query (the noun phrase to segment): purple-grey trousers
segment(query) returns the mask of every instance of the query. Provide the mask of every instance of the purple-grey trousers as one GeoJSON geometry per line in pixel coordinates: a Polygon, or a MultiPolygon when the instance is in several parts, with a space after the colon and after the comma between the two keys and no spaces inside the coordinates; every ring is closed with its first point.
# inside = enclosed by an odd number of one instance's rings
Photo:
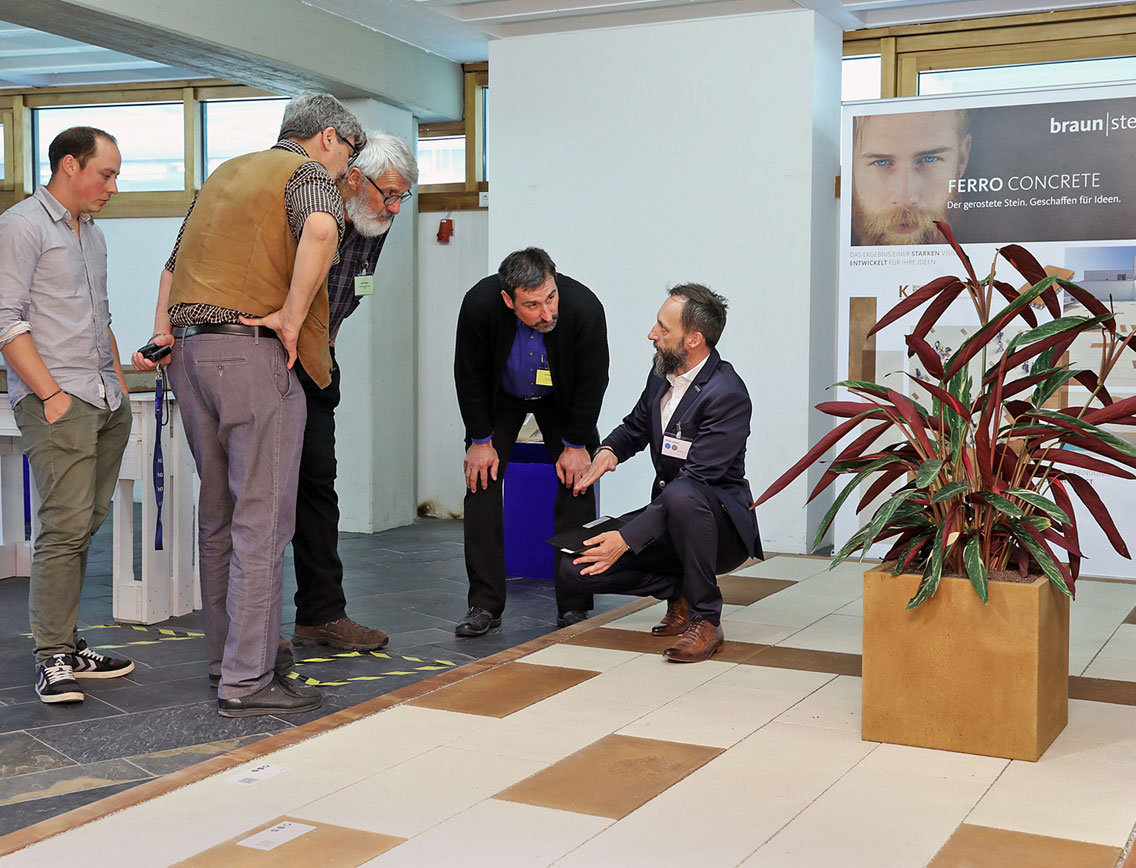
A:
{"type": "Polygon", "coordinates": [[[287,369],[285,349],[275,337],[200,333],[177,341],[169,373],[200,480],[198,510],[200,575],[205,636],[210,674],[220,674],[219,698],[234,699],[255,693],[271,681],[281,628],[283,550],[293,535],[299,462],[306,417],[306,399],[295,372],[287,369]]]}

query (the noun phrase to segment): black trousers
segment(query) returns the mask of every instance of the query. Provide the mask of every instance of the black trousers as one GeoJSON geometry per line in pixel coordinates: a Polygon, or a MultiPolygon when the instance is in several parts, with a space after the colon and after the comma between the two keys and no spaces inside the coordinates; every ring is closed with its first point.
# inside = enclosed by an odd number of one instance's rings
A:
{"type": "Polygon", "coordinates": [[[296,510],[296,525],[292,541],[297,587],[295,598],[297,625],[314,626],[345,617],[346,601],[342,586],[343,570],[338,553],[338,527],[340,514],[335,486],[337,467],[335,452],[335,410],[340,401],[340,370],[334,359],[334,348],[331,385],[321,390],[297,362],[295,368],[307,399],[307,420],[302,444],[296,510]]]}
{"type": "MultiPolygon", "coordinates": [[[[541,430],[545,445],[553,461],[557,460],[563,450],[563,426],[558,409],[551,398],[529,401],[522,401],[506,394],[498,394],[494,417],[493,445],[500,462],[496,481],[490,480],[487,488],[472,492],[467,488],[464,501],[464,533],[466,566],[469,579],[468,604],[487,610],[497,618],[505,609],[506,595],[502,485],[511,450],[527,413],[532,412],[541,430]]],[[[573,496],[570,488],[559,484],[554,507],[554,528],[556,532],[573,529],[596,519],[595,493],[591,490],[577,497],[573,496]]],[[[573,605],[564,605],[557,592],[558,611],[591,609],[591,597],[587,595],[586,606],[580,604],[584,595],[576,595],[573,605]]],[[[586,446],[591,453],[598,445],[598,432],[592,432],[586,446]]],[[[557,568],[561,559],[558,553],[557,568]]]]}
{"type": "Polygon", "coordinates": [[[682,596],[687,600],[692,616],[700,616],[716,625],[720,623],[722,598],[716,579],[717,574],[733,570],[749,557],[741,537],[713,490],[704,484],[681,478],[667,484],[652,504],[664,508],[666,532],[637,554],[627,551],[604,574],[584,576],[579,572],[589,564],[574,565],[568,556],[561,561],[557,573],[557,596],[571,603],[597,593],[613,593],[656,597],[669,600],[682,596]]]}

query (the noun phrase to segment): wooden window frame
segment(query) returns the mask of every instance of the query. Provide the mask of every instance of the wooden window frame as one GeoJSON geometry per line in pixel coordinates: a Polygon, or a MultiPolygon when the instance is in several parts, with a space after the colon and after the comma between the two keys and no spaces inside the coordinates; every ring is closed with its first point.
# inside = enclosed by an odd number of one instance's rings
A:
{"type": "Polygon", "coordinates": [[[488,63],[464,64],[464,116],[462,121],[421,123],[418,128],[418,139],[448,137],[464,135],[466,142],[466,162],[465,181],[460,183],[421,185],[418,192],[418,212],[438,212],[462,210],[487,210],[488,206],[480,206],[480,193],[488,193],[489,185],[483,176],[485,129],[484,104],[481,91],[489,86],[488,63]]]}
{"type": "Polygon", "coordinates": [[[1129,5],[1114,6],[845,32],[843,53],[845,57],[873,54],[881,55],[881,98],[916,96],[918,92],[918,75],[924,71],[990,67],[1136,55],[1136,7],[1129,5]]]}
{"type": "Polygon", "coordinates": [[[0,99],[0,121],[6,125],[5,150],[11,147],[12,161],[10,171],[6,160],[6,177],[0,181],[0,211],[30,195],[34,187],[31,127],[32,112],[37,108],[91,105],[118,105],[136,103],[182,103],[184,112],[184,188],[180,190],[120,193],[115,195],[99,213],[100,219],[152,217],[183,217],[203,180],[203,152],[202,103],[209,100],[265,98],[279,95],[257,89],[212,79],[191,81],[128,84],[109,89],[104,86],[48,88],[19,92],[6,92],[0,99]],[[9,147],[9,116],[13,141],[9,147]]]}

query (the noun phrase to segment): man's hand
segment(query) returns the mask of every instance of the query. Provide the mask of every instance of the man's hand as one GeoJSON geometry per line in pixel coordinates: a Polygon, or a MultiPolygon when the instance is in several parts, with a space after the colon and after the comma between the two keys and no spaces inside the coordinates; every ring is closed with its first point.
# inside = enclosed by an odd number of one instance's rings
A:
{"type": "Polygon", "coordinates": [[[609,531],[584,541],[584,544],[591,547],[581,553],[579,557],[573,560],[573,564],[591,564],[580,570],[581,575],[598,575],[607,571],[629,547],[619,531],[609,531]]]}
{"type": "Polygon", "coordinates": [[[479,481],[482,489],[488,489],[489,478],[496,482],[498,473],[499,459],[491,441],[481,444],[472,444],[467,451],[464,461],[464,469],[467,487],[473,492],[477,491],[479,481]]]}
{"type": "MultiPolygon", "coordinates": [[[[151,372],[156,370],[159,365],[167,365],[171,362],[172,355],[167,355],[157,363],[151,361],[142,356],[138,351],[134,351],[131,357],[131,362],[134,369],[140,372],[151,372]]],[[[174,346],[175,340],[171,334],[155,334],[151,341],[158,346],[174,346]]]]}
{"type": "Polygon", "coordinates": [[[283,345],[288,357],[286,368],[291,369],[297,358],[297,350],[298,336],[303,319],[298,322],[291,322],[285,309],[282,308],[263,317],[256,318],[241,316],[239,318],[242,324],[250,326],[263,326],[274,331],[283,345]]]}
{"type": "Polygon", "coordinates": [[[71,405],[72,399],[70,395],[64,391],[59,391],[54,395],[43,403],[45,419],[50,425],[63,416],[69,409],[71,405]]]}
{"type": "MultiPolygon", "coordinates": [[[[558,478],[562,484],[568,487],[573,487],[589,467],[589,456],[586,448],[576,448],[565,446],[564,447],[555,465],[558,478]]],[[[578,493],[574,490],[574,494],[578,493]]]]}
{"type": "Polygon", "coordinates": [[[610,449],[601,449],[596,454],[587,470],[581,475],[577,475],[572,495],[578,496],[596,482],[602,475],[615,469],[618,463],[618,459],[610,449]]]}

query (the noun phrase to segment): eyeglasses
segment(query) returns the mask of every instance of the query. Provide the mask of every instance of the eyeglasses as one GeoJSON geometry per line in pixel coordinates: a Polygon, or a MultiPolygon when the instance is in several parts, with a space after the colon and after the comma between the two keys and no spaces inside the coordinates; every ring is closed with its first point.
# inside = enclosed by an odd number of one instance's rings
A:
{"type": "Polygon", "coordinates": [[[397,201],[404,202],[412,196],[409,190],[401,194],[387,194],[368,176],[364,175],[380,194],[383,198],[384,205],[390,205],[397,201]]]}
{"type": "Polygon", "coordinates": [[[347,145],[351,150],[351,155],[349,158],[349,164],[354,162],[358,157],[363,149],[359,146],[352,143],[333,128],[336,136],[342,144],[347,145]]]}

